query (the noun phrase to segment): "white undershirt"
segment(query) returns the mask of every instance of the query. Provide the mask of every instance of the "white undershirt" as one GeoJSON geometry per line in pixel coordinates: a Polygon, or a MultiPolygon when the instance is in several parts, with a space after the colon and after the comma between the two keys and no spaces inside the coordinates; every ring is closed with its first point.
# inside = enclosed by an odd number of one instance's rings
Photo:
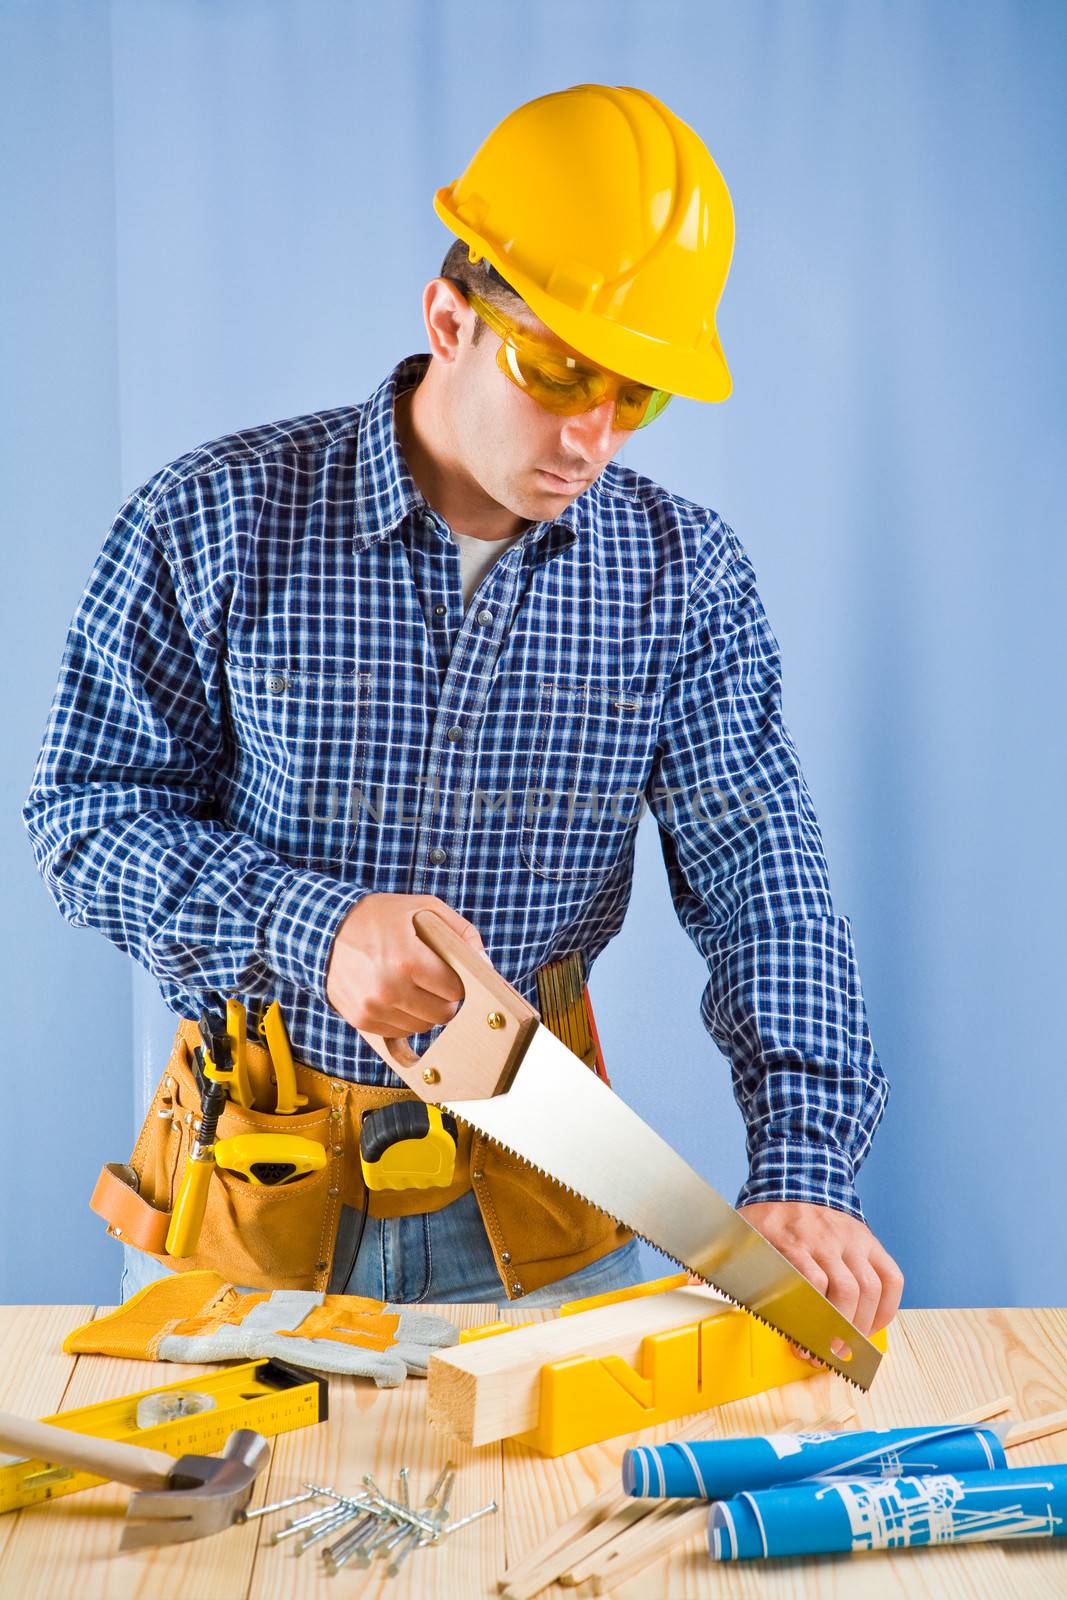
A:
{"type": "Polygon", "coordinates": [[[472,596],[488,570],[521,536],[524,528],[513,535],[495,539],[487,539],[450,530],[459,548],[461,565],[461,583],[465,608],[469,604],[472,596]]]}

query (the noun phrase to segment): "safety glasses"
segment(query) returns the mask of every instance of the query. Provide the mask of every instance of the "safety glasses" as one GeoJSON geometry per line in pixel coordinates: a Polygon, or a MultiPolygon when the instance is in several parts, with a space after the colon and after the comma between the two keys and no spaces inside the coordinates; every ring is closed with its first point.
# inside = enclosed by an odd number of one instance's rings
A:
{"type": "Polygon", "coordinates": [[[614,427],[631,430],[644,427],[662,413],[672,396],[669,392],[627,381],[543,343],[486,300],[460,285],[465,297],[482,321],[501,339],[496,362],[507,378],[543,408],[558,415],[576,415],[596,407],[613,391],[615,400],[614,427]]]}

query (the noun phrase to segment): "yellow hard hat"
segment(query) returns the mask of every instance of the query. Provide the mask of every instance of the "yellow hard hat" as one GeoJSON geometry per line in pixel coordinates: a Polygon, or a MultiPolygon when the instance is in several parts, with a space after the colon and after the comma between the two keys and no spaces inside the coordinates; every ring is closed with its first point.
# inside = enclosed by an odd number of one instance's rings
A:
{"type": "Polygon", "coordinates": [[[583,84],[536,98],[513,110],[486,138],[458,180],[435,191],[434,209],[446,226],[467,244],[472,262],[485,257],[549,329],[586,358],[630,380],[697,400],[718,401],[730,395],[732,384],[714,321],[731,262],[734,240],[733,206],[723,177],[700,137],[655,96],[638,88],[583,84]]]}

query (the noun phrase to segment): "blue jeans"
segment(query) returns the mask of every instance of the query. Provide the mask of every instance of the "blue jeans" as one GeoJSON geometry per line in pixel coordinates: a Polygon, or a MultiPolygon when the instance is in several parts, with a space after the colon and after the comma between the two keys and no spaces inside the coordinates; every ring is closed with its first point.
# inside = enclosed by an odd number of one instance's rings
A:
{"type": "MultiPolygon", "coordinates": [[[[474,1302],[502,1307],[507,1305],[556,1306],[567,1301],[631,1286],[642,1281],[639,1247],[636,1238],[576,1272],[509,1302],[504,1292],[474,1193],[470,1191],[439,1211],[398,1218],[368,1218],[355,1269],[349,1270],[361,1213],[348,1207],[342,1208],[329,1293],[352,1294],[396,1304],[474,1302]]],[[[152,1280],[166,1276],[168,1270],[140,1252],[124,1246],[126,1260],[119,1293],[123,1302],[152,1280]]]]}

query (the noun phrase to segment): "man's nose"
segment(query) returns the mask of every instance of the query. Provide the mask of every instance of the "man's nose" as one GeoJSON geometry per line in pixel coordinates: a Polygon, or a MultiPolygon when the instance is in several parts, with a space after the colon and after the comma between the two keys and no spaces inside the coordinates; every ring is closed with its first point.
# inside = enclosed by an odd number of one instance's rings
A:
{"type": "Polygon", "coordinates": [[[601,403],[587,411],[565,419],[561,434],[561,443],[591,463],[606,461],[611,454],[614,444],[614,419],[615,403],[614,398],[606,398],[601,403]]]}

